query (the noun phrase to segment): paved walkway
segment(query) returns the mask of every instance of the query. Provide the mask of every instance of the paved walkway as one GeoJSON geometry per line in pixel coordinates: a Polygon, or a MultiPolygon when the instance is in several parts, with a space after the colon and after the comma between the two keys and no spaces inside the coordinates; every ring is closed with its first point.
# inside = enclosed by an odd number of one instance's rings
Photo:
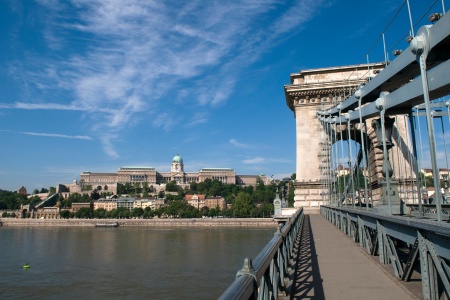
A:
{"type": "Polygon", "coordinates": [[[366,255],[362,251],[353,241],[335,227],[321,215],[312,215],[306,215],[302,241],[300,246],[297,267],[294,277],[293,295],[292,299],[395,299],[416,299],[406,290],[380,266],[366,255]]]}

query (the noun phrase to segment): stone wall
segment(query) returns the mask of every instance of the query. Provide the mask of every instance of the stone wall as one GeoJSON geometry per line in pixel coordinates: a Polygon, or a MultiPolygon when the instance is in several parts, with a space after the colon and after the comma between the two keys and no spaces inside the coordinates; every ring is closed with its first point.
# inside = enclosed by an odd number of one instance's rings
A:
{"type": "Polygon", "coordinates": [[[97,224],[102,223],[117,222],[120,226],[124,226],[128,227],[133,226],[156,227],[270,227],[277,228],[277,222],[270,218],[232,218],[202,219],[24,219],[0,218],[0,222],[5,226],[56,226],[60,227],[75,226],[93,227],[97,224]]]}

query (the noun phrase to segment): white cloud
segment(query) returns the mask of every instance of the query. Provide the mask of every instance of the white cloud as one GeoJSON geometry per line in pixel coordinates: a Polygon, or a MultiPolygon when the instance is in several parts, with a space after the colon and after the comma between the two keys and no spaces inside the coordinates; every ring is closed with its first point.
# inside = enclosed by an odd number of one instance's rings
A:
{"type": "Polygon", "coordinates": [[[207,123],[208,121],[208,117],[207,113],[203,112],[198,112],[193,115],[188,122],[187,126],[190,127],[191,127],[207,123]]]}
{"type": "MultiPolygon", "coordinates": [[[[12,104],[0,104],[0,108],[69,110],[88,112],[87,116],[93,120],[92,133],[99,136],[108,135],[115,138],[99,138],[106,153],[112,157],[117,157],[113,142],[124,128],[139,114],[151,111],[156,117],[153,126],[168,131],[182,119],[189,117],[181,115],[175,120],[165,113],[174,102],[166,100],[167,94],[179,90],[180,104],[189,103],[190,109],[183,110],[188,114],[199,105],[212,109],[219,104],[226,102],[232,94],[241,71],[260,58],[261,54],[278,43],[289,32],[293,32],[314,16],[323,1],[310,0],[296,1],[290,6],[277,0],[227,2],[213,1],[192,1],[172,3],[165,1],[106,1],[76,0],[64,3],[40,0],[40,4],[45,8],[47,27],[42,35],[53,52],[48,56],[33,58],[11,69],[10,73],[23,79],[25,89],[35,88],[48,93],[64,89],[73,97],[57,103],[47,103],[42,99],[34,99],[29,103],[23,101],[12,104]],[[281,11],[279,19],[271,20],[269,14],[281,11]]],[[[190,126],[206,123],[208,118],[204,115],[191,121],[190,126]]]]}
{"type": "Polygon", "coordinates": [[[4,132],[8,132],[20,134],[36,136],[51,137],[61,138],[76,139],[89,140],[93,140],[93,138],[89,136],[81,135],[70,135],[51,133],[47,133],[27,132],[12,131],[6,130],[0,130],[0,131],[4,132]]]}
{"type": "Polygon", "coordinates": [[[266,159],[261,157],[253,157],[255,158],[247,159],[242,161],[243,164],[261,164],[266,162],[266,159]]]}
{"type": "Polygon", "coordinates": [[[170,131],[178,122],[175,118],[172,117],[172,115],[166,112],[164,112],[159,114],[158,114],[152,123],[154,127],[158,128],[162,128],[166,131],[170,131]]]}
{"type": "Polygon", "coordinates": [[[249,146],[245,144],[239,142],[235,139],[231,139],[230,138],[229,143],[232,145],[238,148],[248,148],[249,146]]]}
{"type": "Polygon", "coordinates": [[[117,135],[115,134],[109,133],[105,133],[100,137],[102,142],[103,150],[108,156],[115,159],[115,158],[119,158],[120,156],[117,151],[116,151],[112,145],[112,143],[116,138],[117,140],[117,135]]]}

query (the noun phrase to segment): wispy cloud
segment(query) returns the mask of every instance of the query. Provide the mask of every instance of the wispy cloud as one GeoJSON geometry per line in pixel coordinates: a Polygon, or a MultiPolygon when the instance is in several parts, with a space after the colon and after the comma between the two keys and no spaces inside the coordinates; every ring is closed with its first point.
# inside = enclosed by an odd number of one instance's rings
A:
{"type": "Polygon", "coordinates": [[[198,125],[207,123],[208,121],[208,117],[207,113],[203,112],[198,112],[200,113],[195,113],[190,119],[190,120],[187,124],[188,127],[193,127],[198,125]]]}
{"type": "Polygon", "coordinates": [[[116,158],[120,157],[120,156],[114,148],[113,146],[113,142],[116,138],[117,140],[117,135],[116,135],[112,133],[105,133],[105,134],[101,136],[103,149],[106,154],[110,157],[112,158],[116,158]]]}
{"type": "Polygon", "coordinates": [[[250,147],[246,144],[241,143],[239,142],[235,139],[231,139],[230,138],[229,143],[232,145],[238,148],[247,148],[250,147]]]}
{"type": "Polygon", "coordinates": [[[0,103],[0,109],[12,109],[35,110],[55,110],[76,111],[99,112],[110,113],[114,113],[116,110],[105,108],[100,108],[89,106],[83,107],[72,104],[66,105],[67,104],[49,103],[34,103],[16,102],[11,104],[5,103],[0,103]]]}
{"type": "Polygon", "coordinates": [[[74,139],[89,140],[93,140],[93,138],[89,136],[81,135],[68,135],[52,133],[47,133],[27,132],[23,132],[7,130],[0,130],[2,132],[7,132],[19,134],[30,135],[35,136],[52,137],[61,138],[74,139]]]}
{"type": "Polygon", "coordinates": [[[244,164],[258,164],[265,163],[266,161],[266,159],[261,157],[253,157],[255,158],[246,159],[241,162],[244,164]]]}
{"type": "MultiPolygon", "coordinates": [[[[98,135],[105,152],[113,158],[120,156],[113,144],[123,130],[134,120],[136,115],[144,113],[155,116],[152,126],[169,131],[182,120],[188,120],[195,110],[201,107],[206,111],[226,102],[232,94],[241,71],[260,58],[262,54],[282,41],[287,33],[296,31],[317,14],[324,1],[311,0],[295,1],[287,5],[277,0],[241,1],[235,3],[215,1],[196,1],[178,2],[173,5],[166,1],[103,1],[81,0],[59,3],[53,1],[39,0],[40,5],[46,10],[46,27],[42,35],[46,40],[51,55],[30,59],[9,71],[11,76],[20,76],[28,90],[32,88],[48,93],[64,90],[72,97],[53,103],[57,100],[29,99],[10,104],[1,103],[0,108],[69,110],[84,112],[96,122],[91,129],[93,134],[98,135]],[[185,105],[180,109],[175,109],[173,101],[165,99],[176,99],[178,105],[185,105]],[[169,109],[179,114],[177,118],[168,113],[169,109]],[[279,15],[274,20],[271,15],[279,15]]],[[[194,120],[185,121],[189,127],[208,122],[206,113],[201,113],[194,120]]],[[[229,141],[237,147],[243,147],[241,143],[229,141]]]]}
{"type": "Polygon", "coordinates": [[[179,123],[178,122],[174,116],[167,112],[163,112],[157,115],[152,124],[153,124],[154,127],[158,127],[162,128],[166,131],[169,131],[174,126],[179,123]]]}

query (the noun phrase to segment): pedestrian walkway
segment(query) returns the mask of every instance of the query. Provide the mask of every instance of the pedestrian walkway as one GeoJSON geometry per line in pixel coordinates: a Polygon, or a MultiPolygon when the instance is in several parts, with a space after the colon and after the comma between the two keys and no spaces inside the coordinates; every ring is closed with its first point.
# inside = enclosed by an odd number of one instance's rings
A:
{"type": "Polygon", "coordinates": [[[406,290],[376,262],[366,255],[362,251],[355,243],[320,215],[305,215],[302,240],[300,245],[297,265],[294,276],[294,283],[292,293],[292,299],[384,299],[417,299],[406,290]]]}

